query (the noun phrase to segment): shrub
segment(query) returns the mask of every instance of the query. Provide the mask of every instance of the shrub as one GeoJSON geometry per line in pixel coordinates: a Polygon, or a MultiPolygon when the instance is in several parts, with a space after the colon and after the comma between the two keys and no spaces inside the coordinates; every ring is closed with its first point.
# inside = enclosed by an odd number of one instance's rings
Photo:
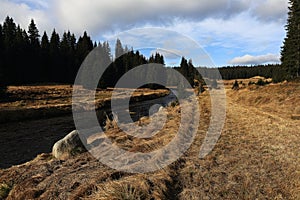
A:
{"type": "Polygon", "coordinates": [[[255,85],[255,83],[251,81],[248,83],[248,86],[253,85],[255,85]]]}
{"type": "Polygon", "coordinates": [[[179,106],[179,101],[177,99],[176,101],[172,101],[170,106],[173,107],[177,106],[178,104],[179,106]]]}
{"type": "Polygon", "coordinates": [[[10,190],[11,192],[12,186],[10,185],[5,183],[1,183],[3,184],[0,184],[0,199],[6,199],[9,194],[10,190]]]}
{"type": "Polygon", "coordinates": [[[260,78],[256,84],[256,85],[260,86],[264,86],[265,85],[270,83],[268,81],[264,81],[261,79],[260,78]]]}
{"type": "Polygon", "coordinates": [[[131,185],[127,184],[122,185],[118,185],[118,186],[113,189],[115,189],[112,196],[113,196],[113,199],[128,200],[137,200],[148,199],[147,196],[146,192],[136,188],[131,185]]]}
{"type": "Polygon", "coordinates": [[[238,90],[239,88],[239,84],[237,80],[236,79],[232,87],[233,90],[238,90]]]}

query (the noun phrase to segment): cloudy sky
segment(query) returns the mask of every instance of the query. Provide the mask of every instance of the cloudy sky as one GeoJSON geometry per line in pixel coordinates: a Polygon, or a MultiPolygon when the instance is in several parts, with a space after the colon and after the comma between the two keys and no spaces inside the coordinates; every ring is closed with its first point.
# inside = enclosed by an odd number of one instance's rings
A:
{"type": "MultiPolygon", "coordinates": [[[[79,37],[85,29],[92,36],[93,40],[103,41],[120,32],[135,28],[154,27],[162,28],[180,33],[194,40],[203,47],[206,52],[210,55],[214,63],[218,66],[242,64],[247,64],[278,63],[280,55],[280,48],[285,35],[284,27],[286,22],[288,5],[288,0],[190,0],[96,0],[0,0],[0,19],[4,20],[7,15],[13,17],[16,23],[20,24],[23,28],[27,28],[31,18],[34,18],[41,33],[45,30],[50,34],[55,27],[60,33],[69,30],[74,33],[79,37]]],[[[143,43],[147,43],[146,39],[143,43]]]]}

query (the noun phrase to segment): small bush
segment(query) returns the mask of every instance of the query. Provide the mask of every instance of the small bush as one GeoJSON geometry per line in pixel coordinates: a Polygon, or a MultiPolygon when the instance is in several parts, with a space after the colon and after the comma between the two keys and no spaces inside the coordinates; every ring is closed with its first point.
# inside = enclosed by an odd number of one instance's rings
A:
{"type": "Polygon", "coordinates": [[[128,184],[124,184],[126,185],[119,185],[117,188],[116,186],[114,192],[112,196],[115,197],[112,199],[125,200],[139,200],[148,199],[147,196],[147,194],[139,189],[135,188],[132,186],[128,184]]]}
{"type": "Polygon", "coordinates": [[[1,184],[0,185],[0,199],[6,199],[10,192],[12,188],[12,186],[8,184],[4,183],[3,183],[1,184]]]}
{"type": "Polygon", "coordinates": [[[233,90],[238,90],[239,88],[239,84],[237,80],[236,79],[232,87],[233,90]]]}
{"type": "Polygon", "coordinates": [[[255,82],[250,81],[248,84],[248,86],[253,85],[255,85],[255,82]]]}
{"type": "Polygon", "coordinates": [[[268,81],[264,81],[261,79],[259,79],[257,83],[255,84],[259,86],[264,86],[270,83],[268,81]]]}
{"type": "Polygon", "coordinates": [[[176,105],[180,105],[179,104],[178,100],[171,102],[170,106],[173,107],[178,106],[176,105]]]}

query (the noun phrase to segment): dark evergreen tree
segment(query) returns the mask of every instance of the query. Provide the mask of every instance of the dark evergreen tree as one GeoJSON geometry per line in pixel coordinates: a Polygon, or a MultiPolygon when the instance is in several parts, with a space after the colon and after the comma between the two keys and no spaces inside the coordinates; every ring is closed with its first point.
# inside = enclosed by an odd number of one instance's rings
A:
{"type": "Polygon", "coordinates": [[[124,50],[121,42],[120,39],[117,39],[115,47],[115,58],[117,58],[124,54],[125,51],[124,50]]]}
{"type": "Polygon", "coordinates": [[[39,41],[39,36],[40,38],[39,32],[35,23],[33,19],[31,19],[31,22],[28,28],[28,34],[30,43],[32,47],[38,48],[40,44],[39,41]]]}
{"type": "Polygon", "coordinates": [[[163,55],[161,55],[157,52],[155,55],[154,61],[156,61],[154,62],[160,64],[165,65],[165,63],[163,55]]]}
{"type": "Polygon", "coordinates": [[[90,36],[87,35],[87,32],[84,32],[84,35],[78,39],[77,48],[77,55],[81,63],[83,61],[88,54],[93,48],[93,43],[90,37],[90,36]]]}
{"type": "Polygon", "coordinates": [[[2,73],[4,74],[8,84],[12,83],[12,80],[15,79],[14,75],[14,67],[11,67],[15,65],[14,62],[16,61],[14,48],[15,46],[16,29],[16,25],[13,20],[13,19],[8,16],[7,16],[3,24],[3,46],[4,44],[3,53],[3,66],[2,73]]]}
{"type": "Polygon", "coordinates": [[[54,29],[51,35],[49,47],[49,56],[51,69],[50,71],[49,78],[54,82],[60,82],[62,76],[61,73],[62,73],[60,67],[61,69],[60,62],[61,58],[60,57],[60,38],[58,33],[56,33],[55,29],[54,29]]]}
{"type": "Polygon", "coordinates": [[[3,35],[4,45],[7,51],[11,51],[11,49],[13,46],[15,41],[16,31],[16,25],[13,20],[13,19],[8,16],[7,16],[3,25],[3,35]]]}
{"type": "Polygon", "coordinates": [[[110,74],[111,72],[111,78],[113,83],[116,83],[118,80],[128,69],[125,69],[129,66],[126,66],[125,62],[126,60],[126,56],[123,56],[124,52],[124,49],[120,40],[118,38],[115,45],[115,61],[114,61],[110,74]]]}
{"type": "Polygon", "coordinates": [[[44,53],[48,53],[50,45],[49,40],[49,38],[46,32],[45,31],[42,37],[41,44],[42,51],[43,50],[46,52],[44,53]]]}
{"type": "Polygon", "coordinates": [[[3,32],[2,26],[0,23],[0,102],[2,97],[3,98],[6,93],[7,86],[6,85],[5,75],[3,71],[4,67],[3,69],[4,62],[3,64],[4,54],[3,56],[4,50],[4,46],[3,35],[2,30],[3,32]]]}
{"type": "Polygon", "coordinates": [[[41,41],[41,68],[43,69],[43,73],[40,75],[42,76],[44,81],[46,82],[50,82],[51,81],[50,74],[52,74],[51,69],[51,60],[49,54],[50,56],[50,43],[49,38],[46,32],[44,32],[41,41]]]}
{"type": "Polygon", "coordinates": [[[5,79],[4,81],[5,76],[3,71],[4,69],[4,44],[3,33],[2,33],[3,31],[2,24],[0,24],[0,83],[1,85],[5,85],[6,83],[5,79]]]}
{"type": "Polygon", "coordinates": [[[26,63],[28,63],[30,58],[29,59],[30,54],[28,53],[32,50],[28,48],[30,45],[28,36],[25,30],[22,30],[19,25],[17,28],[15,42],[15,48],[14,46],[15,51],[14,55],[16,59],[13,65],[11,66],[15,69],[11,69],[14,71],[14,79],[16,83],[22,83],[28,81],[30,73],[28,70],[30,69],[26,63]]]}
{"type": "Polygon", "coordinates": [[[285,38],[283,48],[282,46],[281,56],[282,66],[286,73],[288,79],[293,79],[291,78],[299,77],[300,73],[300,4],[299,0],[289,0],[289,4],[290,4],[289,8],[288,17],[286,28],[287,33],[285,38]]]}
{"type": "Polygon", "coordinates": [[[179,72],[185,77],[190,84],[192,86],[194,82],[194,78],[193,69],[194,68],[191,62],[188,62],[183,56],[181,60],[179,72]]]}
{"type": "Polygon", "coordinates": [[[27,70],[26,76],[27,82],[39,82],[43,81],[43,77],[42,79],[41,74],[43,71],[43,70],[41,66],[41,59],[40,44],[39,37],[40,37],[38,29],[33,19],[32,19],[28,27],[28,35],[30,46],[29,55],[28,53],[29,61],[28,66],[25,68],[27,68],[26,72],[27,70]]]}
{"type": "Polygon", "coordinates": [[[232,87],[233,90],[239,90],[239,84],[237,80],[236,79],[232,87]]]}

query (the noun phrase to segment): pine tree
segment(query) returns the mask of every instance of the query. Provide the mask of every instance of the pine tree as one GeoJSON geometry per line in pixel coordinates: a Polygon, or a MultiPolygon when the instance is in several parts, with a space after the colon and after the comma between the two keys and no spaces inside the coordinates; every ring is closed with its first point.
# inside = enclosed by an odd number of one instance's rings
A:
{"type": "Polygon", "coordinates": [[[19,82],[20,83],[24,82],[28,79],[27,76],[29,75],[28,66],[27,64],[29,59],[31,49],[29,49],[30,44],[29,43],[29,39],[27,34],[26,31],[21,29],[19,25],[18,25],[16,33],[15,44],[14,49],[14,53],[13,53],[16,59],[12,65],[14,73],[12,78],[15,82],[19,82]]]}
{"type": "Polygon", "coordinates": [[[39,32],[35,23],[33,19],[31,19],[31,22],[28,28],[28,34],[31,46],[36,48],[39,47],[39,36],[40,38],[39,32]]]}
{"type": "Polygon", "coordinates": [[[8,16],[7,16],[3,25],[3,35],[4,45],[7,51],[10,51],[14,43],[16,34],[16,25],[13,20],[13,19],[8,16]]]}
{"type": "Polygon", "coordinates": [[[50,80],[54,82],[60,82],[61,80],[61,69],[60,60],[61,62],[60,53],[60,37],[58,33],[57,34],[55,29],[54,29],[51,35],[49,47],[49,55],[50,63],[49,63],[51,68],[49,76],[50,80]]]}
{"type": "Polygon", "coordinates": [[[117,58],[124,54],[124,49],[120,40],[121,39],[117,39],[115,47],[115,58],[117,58]]]}
{"type": "Polygon", "coordinates": [[[77,55],[81,61],[82,62],[88,54],[93,48],[93,43],[90,37],[91,36],[88,36],[86,31],[85,31],[83,36],[78,39],[77,48],[77,55]]]}
{"type": "Polygon", "coordinates": [[[41,47],[43,51],[48,52],[49,51],[49,47],[50,45],[48,36],[46,32],[45,31],[42,37],[41,43],[41,47]]]}
{"type": "Polygon", "coordinates": [[[46,32],[44,32],[41,41],[41,67],[43,70],[42,74],[41,76],[43,77],[43,81],[48,82],[52,81],[51,80],[49,76],[50,76],[51,72],[51,60],[49,56],[50,50],[50,43],[49,38],[46,32]]]}
{"type": "MultiPolygon", "coordinates": [[[[4,62],[3,64],[4,54],[3,56],[4,51],[4,47],[3,32],[2,34],[3,29],[1,23],[0,26],[0,71],[4,70],[3,69],[3,66],[4,62]]],[[[3,74],[1,75],[3,76],[3,74]]],[[[3,77],[1,78],[3,79],[3,77]]]]}
{"type": "Polygon", "coordinates": [[[4,46],[2,30],[2,26],[0,23],[0,98],[4,96],[6,93],[6,89],[7,89],[6,85],[5,76],[3,72],[3,63],[4,65],[3,60],[4,57],[3,52],[4,46]]]}
{"type": "Polygon", "coordinates": [[[3,24],[3,47],[4,45],[3,52],[3,66],[2,73],[6,75],[5,76],[7,83],[9,84],[15,79],[14,75],[15,75],[14,69],[16,59],[15,54],[15,45],[16,33],[17,29],[13,19],[8,16],[7,16],[3,24]]]}
{"type": "Polygon", "coordinates": [[[284,70],[285,70],[287,74],[287,78],[290,79],[297,77],[299,77],[300,73],[300,4],[299,0],[291,0],[289,1],[290,5],[288,14],[288,18],[286,28],[287,34],[282,48],[281,55],[282,66],[284,70]]]}

